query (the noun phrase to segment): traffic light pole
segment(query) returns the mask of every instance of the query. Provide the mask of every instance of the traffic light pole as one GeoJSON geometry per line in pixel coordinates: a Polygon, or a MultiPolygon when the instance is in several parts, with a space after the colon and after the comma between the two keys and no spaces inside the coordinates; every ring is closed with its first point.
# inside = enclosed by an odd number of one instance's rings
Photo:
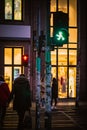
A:
{"type": "Polygon", "coordinates": [[[40,128],[40,84],[41,86],[40,79],[40,71],[41,61],[40,56],[39,58],[37,54],[36,59],[36,86],[37,84],[36,89],[36,129],[40,128]]]}
{"type": "Polygon", "coordinates": [[[41,59],[39,53],[39,42],[40,28],[40,11],[38,8],[38,10],[37,14],[38,12],[37,17],[37,38],[36,43],[37,41],[36,45],[37,44],[36,59],[36,122],[35,126],[36,124],[36,129],[38,130],[40,127],[40,87],[41,83],[39,82],[41,82],[40,78],[41,64],[41,59]]]}
{"type": "Polygon", "coordinates": [[[46,97],[45,102],[46,100],[45,105],[45,128],[51,128],[51,82],[52,78],[51,71],[51,66],[50,62],[51,64],[50,58],[51,60],[50,55],[50,47],[48,46],[46,46],[45,56],[46,68],[46,97]]]}
{"type": "Polygon", "coordinates": [[[46,70],[46,77],[45,75],[46,83],[46,92],[45,107],[45,127],[46,129],[50,129],[51,127],[51,82],[52,78],[51,71],[51,61],[50,46],[50,39],[49,41],[50,35],[50,31],[49,26],[50,28],[49,24],[50,26],[50,13],[49,15],[50,11],[50,7],[49,9],[50,5],[50,0],[47,0],[47,5],[46,3],[47,7],[47,20],[46,18],[47,22],[46,20],[47,24],[46,37],[46,41],[45,56],[46,70]]]}
{"type": "Polygon", "coordinates": [[[80,50],[80,44],[78,44],[77,58],[77,66],[76,79],[76,99],[75,106],[78,107],[79,107],[79,91],[80,87],[79,89],[80,83],[80,59],[81,61],[80,57],[81,59],[80,50]]]}

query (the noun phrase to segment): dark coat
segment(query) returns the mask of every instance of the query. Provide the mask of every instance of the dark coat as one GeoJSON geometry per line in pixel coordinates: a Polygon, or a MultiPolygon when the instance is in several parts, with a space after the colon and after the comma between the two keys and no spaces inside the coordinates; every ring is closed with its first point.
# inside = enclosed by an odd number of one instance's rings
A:
{"type": "Polygon", "coordinates": [[[10,95],[10,91],[8,85],[8,84],[3,81],[0,81],[0,105],[3,106],[7,106],[5,105],[9,102],[8,101],[10,95]]]}
{"type": "Polygon", "coordinates": [[[30,85],[28,79],[27,79],[23,76],[19,76],[21,77],[16,78],[13,85],[12,96],[13,94],[13,109],[18,111],[30,109],[28,108],[31,107],[31,96],[30,85]]]}
{"type": "Polygon", "coordinates": [[[58,84],[56,79],[54,78],[53,77],[52,89],[52,98],[57,98],[58,96],[58,84]]]}

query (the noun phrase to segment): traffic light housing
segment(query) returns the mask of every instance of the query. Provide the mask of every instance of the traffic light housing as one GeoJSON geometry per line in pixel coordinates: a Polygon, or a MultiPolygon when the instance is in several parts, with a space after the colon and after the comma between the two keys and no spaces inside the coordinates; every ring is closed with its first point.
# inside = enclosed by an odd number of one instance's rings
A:
{"type": "Polygon", "coordinates": [[[39,56],[41,52],[41,51],[45,51],[43,49],[45,46],[46,39],[43,31],[41,31],[41,33],[39,37],[39,41],[38,52],[39,56]]]}
{"type": "Polygon", "coordinates": [[[63,46],[63,44],[67,44],[68,42],[68,35],[69,37],[68,30],[68,14],[61,11],[57,12],[54,12],[53,15],[53,41],[52,42],[53,46],[63,46]]]}
{"type": "Polygon", "coordinates": [[[22,55],[22,65],[26,67],[28,66],[28,55],[22,55]]]}

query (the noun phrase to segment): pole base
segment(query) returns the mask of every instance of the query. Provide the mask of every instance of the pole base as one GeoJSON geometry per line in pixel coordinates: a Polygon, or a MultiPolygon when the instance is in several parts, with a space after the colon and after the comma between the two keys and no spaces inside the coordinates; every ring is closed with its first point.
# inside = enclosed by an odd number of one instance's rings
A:
{"type": "Polygon", "coordinates": [[[47,129],[51,128],[51,122],[52,118],[51,120],[52,116],[51,118],[51,112],[45,112],[45,128],[47,129]]]}

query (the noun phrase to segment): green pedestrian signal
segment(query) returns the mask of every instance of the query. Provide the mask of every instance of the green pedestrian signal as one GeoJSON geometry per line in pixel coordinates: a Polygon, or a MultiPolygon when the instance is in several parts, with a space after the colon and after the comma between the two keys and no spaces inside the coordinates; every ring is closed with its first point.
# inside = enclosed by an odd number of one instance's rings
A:
{"type": "Polygon", "coordinates": [[[62,28],[58,30],[54,37],[55,37],[56,42],[60,44],[61,45],[62,44],[66,44],[68,41],[68,31],[66,29],[62,28]]]}
{"type": "Polygon", "coordinates": [[[68,14],[65,13],[60,11],[61,12],[55,12],[53,15],[53,36],[52,45],[55,46],[63,46],[63,44],[67,44],[68,42],[68,35],[69,37],[68,30],[68,14]]]}

